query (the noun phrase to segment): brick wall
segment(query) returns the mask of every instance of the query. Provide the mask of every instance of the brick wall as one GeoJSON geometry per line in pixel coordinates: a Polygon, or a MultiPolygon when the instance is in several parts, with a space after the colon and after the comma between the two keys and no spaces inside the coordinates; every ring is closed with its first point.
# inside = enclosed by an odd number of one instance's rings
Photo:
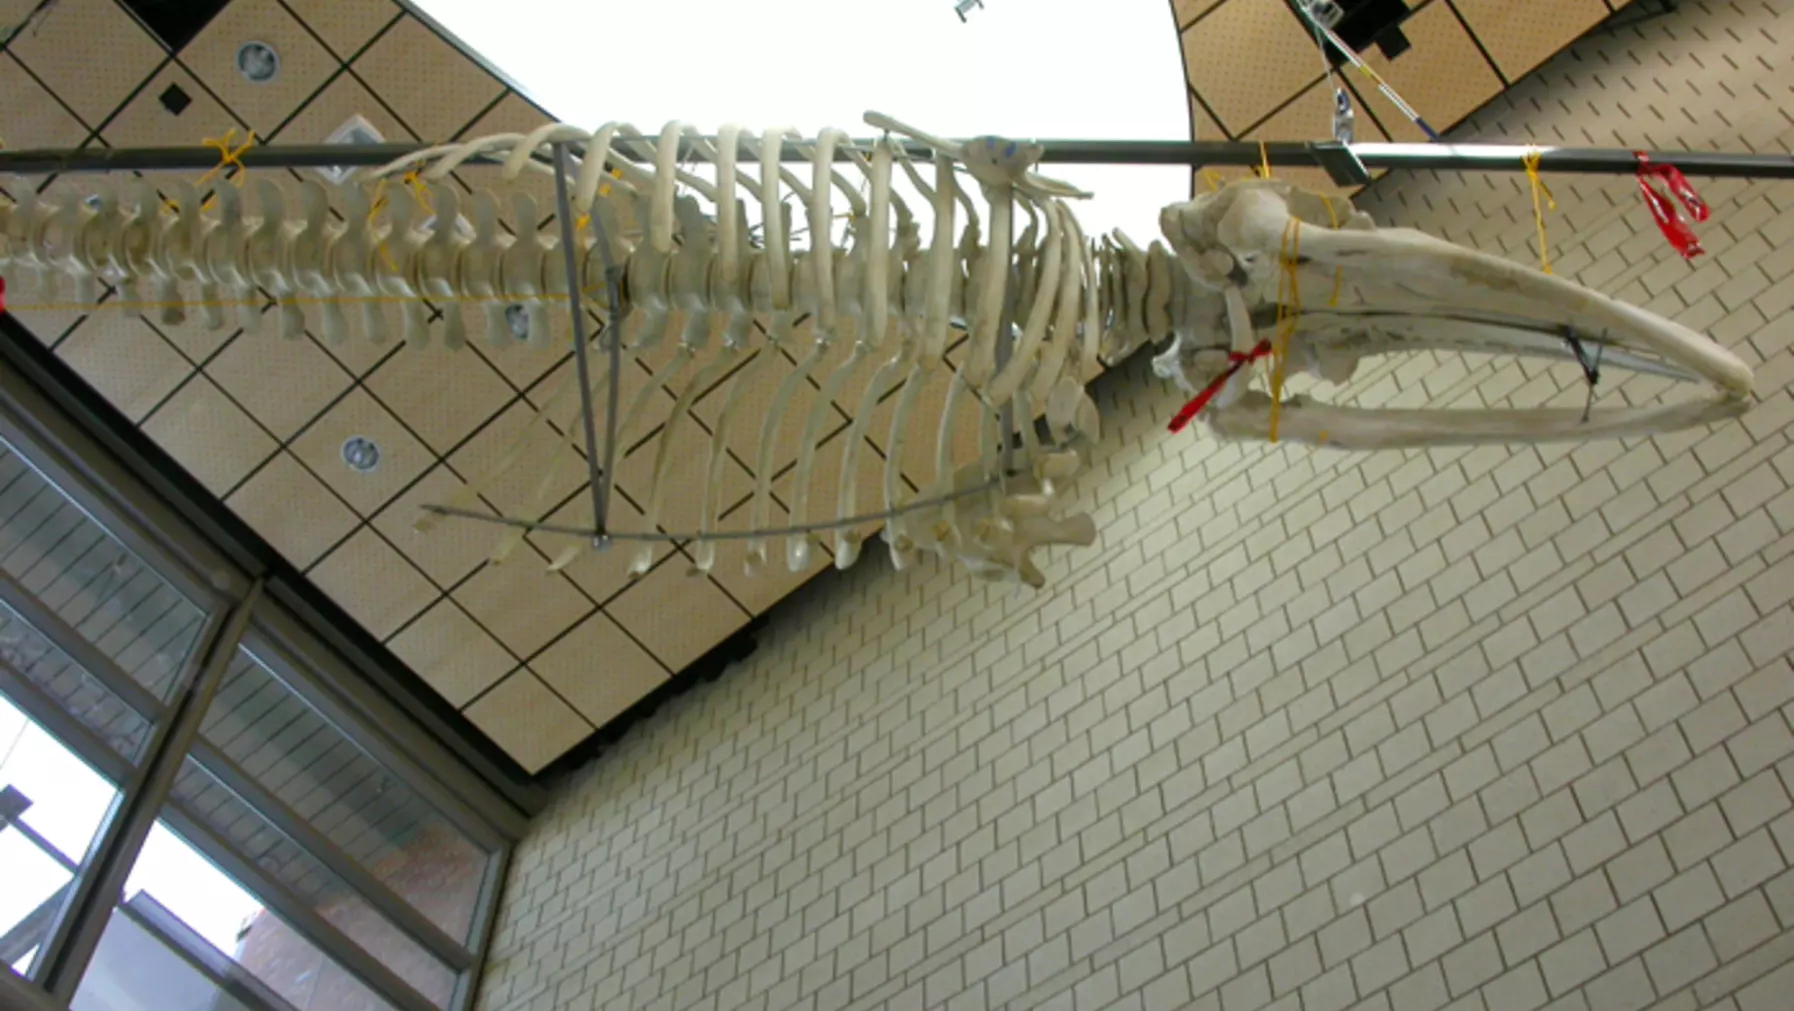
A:
{"type": "MultiPolygon", "coordinates": [[[[797,593],[747,664],[671,703],[571,782],[519,851],[481,1002],[485,1011],[838,1008],[1297,1011],[1612,1011],[1639,1008],[1786,1011],[1794,985],[1794,668],[1793,354],[1794,183],[1701,182],[1718,218],[1702,230],[1712,256],[1685,266],[1653,228],[1629,179],[1555,178],[1550,236],[1558,270],[1706,330],[1756,366],[1763,402],[1744,423],[1641,442],[1359,455],[1167,437],[1160,425],[1179,400],[1136,363],[1101,381],[1109,433],[1096,472],[1079,483],[1104,532],[1098,548],[1055,558],[1047,593],[994,590],[933,566],[897,575],[877,560],[797,593]]],[[[1463,127],[1464,138],[1787,151],[1792,72],[1774,40],[1794,37],[1794,4],[1687,0],[1673,16],[1580,42],[1463,127]]],[[[1382,183],[1360,202],[1376,216],[1532,262],[1534,229],[1524,177],[1418,174],[1382,183]]],[[[1427,358],[1366,371],[1350,393],[1359,403],[1583,403],[1575,369],[1427,358]]],[[[1603,395],[1637,400],[1657,387],[1629,380],[1603,395]]]]}

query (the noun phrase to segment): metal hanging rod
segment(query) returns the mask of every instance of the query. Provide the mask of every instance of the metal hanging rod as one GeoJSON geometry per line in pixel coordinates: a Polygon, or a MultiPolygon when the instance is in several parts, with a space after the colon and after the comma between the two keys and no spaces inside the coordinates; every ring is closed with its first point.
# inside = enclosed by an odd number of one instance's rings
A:
{"type": "MultiPolygon", "coordinates": [[[[1539,170],[1551,173],[1629,175],[1636,171],[1638,153],[1646,154],[1652,162],[1673,164],[1690,177],[1794,178],[1794,155],[1679,151],[1637,151],[1613,148],[1534,147],[1516,144],[1341,144],[1333,141],[1291,142],[1132,140],[1073,140],[1045,140],[1044,164],[1247,166],[1320,167],[1342,186],[1369,182],[1369,172],[1384,170],[1523,172],[1525,155],[1539,151],[1539,170]]],[[[39,175],[65,173],[210,169],[220,162],[216,147],[191,147],[0,151],[0,174],[39,175]]],[[[275,145],[248,148],[238,156],[245,168],[379,166],[426,148],[430,145],[385,143],[373,145],[275,145]]],[[[811,159],[797,145],[786,143],[783,161],[806,162],[811,159]]],[[[912,157],[930,157],[932,150],[919,142],[903,141],[912,157]]],[[[619,145],[614,153],[637,162],[644,159],[619,145]]],[[[743,148],[740,161],[756,161],[758,152],[743,148]]],[[[681,141],[681,159],[689,157],[691,138],[681,141]]],[[[847,160],[846,150],[840,150],[836,160],[847,160]]],[[[546,164],[546,152],[537,156],[546,164]]]]}

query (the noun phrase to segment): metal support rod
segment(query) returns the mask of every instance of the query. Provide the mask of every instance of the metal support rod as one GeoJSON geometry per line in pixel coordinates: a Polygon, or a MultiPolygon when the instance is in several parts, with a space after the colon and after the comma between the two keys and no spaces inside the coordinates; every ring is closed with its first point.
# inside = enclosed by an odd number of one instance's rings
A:
{"type": "MultiPolygon", "coordinates": [[[[1047,139],[1043,164],[1181,165],[1196,168],[1206,166],[1258,166],[1264,156],[1275,166],[1320,167],[1346,149],[1371,170],[1524,171],[1523,156],[1534,148],[1523,145],[1465,144],[1339,144],[1335,141],[1289,142],[1201,142],[1174,140],[1123,140],[1047,139]]],[[[205,147],[0,151],[0,174],[43,175],[53,173],[214,169],[218,164],[218,150],[205,147]]],[[[239,157],[246,168],[356,166],[379,166],[426,148],[418,144],[374,145],[275,145],[251,148],[239,157]]],[[[1794,178],[1794,155],[1691,151],[1645,151],[1653,162],[1672,163],[1688,176],[1747,178],[1794,178]]],[[[1636,150],[1540,146],[1540,171],[1559,174],[1633,175],[1637,168],[1636,150]]],[[[808,163],[812,155],[788,142],[781,161],[808,163]]],[[[916,141],[898,142],[914,158],[931,158],[931,150],[916,141]]],[[[850,147],[867,148],[874,142],[869,138],[840,146],[836,160],[848,160],[850,147]]],[[[680,141],[680,159],[686,159],[700,140],[688,136],[680,141]]],[[[641,155],[618,147],[612,156],[640,161],[641,155]]],[[[756,162],[758,153],[744,149],[741,161],[756,162]]],[[[474,161],[495,161],[490,155],[474,161]]]]}
{"type": "Polygon", "coordinates": [[[586,449],[585,455],[596,531],[594,545],[604,536],[606,522],[604,490],[601,486],[587,344],[581,292],[582,278],[576,225],[572,213],[568,190],[568,155],[564,144],[556,143],[553,147],[554,173],[561,245],[567,272],[567,298],[571,318],[581,410],[586,449]]]}
{"type": "Polygon", "coordinates": [[[71,1000],[110,920],[110,910],[122,894],[138,854],[170,792],[177,773],[199,731],[204,716],[214,698],[263,585],[257,581],[244,599],[225,612],[217,612],[190,658],[186,683],[167,710],[148,748],[149,759],[136,769],[116,797],[104,827],[83,861],[84,870],[64,904],[52,937],[46,942],[36,978],[62,1003],[71,1000]]]}
{"type": "MultiPolygon", "coordinates": [[[[916,500],[894,509],[833,520],[786,527],[740,531],[713,531],[705,533],[609,532],[607,537],[617,540],[667,542],[734,540],[800,535],[839,529],[888,520],[914,511],[994,489],[1000,482],[993,480],[928,499],[916,500]]],[[[437,515],[470,519],[537,532],[591,537],[593,531],[569,526],[504,517],[436,504],[422,504],[418,508],[437,515]]]]}
{"type": "MultiPolygon", "coordinates": [[[[1002,374],[1013,356],[1015,339],[1014,327],[1019,278],[1013,262],[1015,238],[1014,192],[1007,195],[1011,203],[1011,212],[1008,217],[1007,248],[1011,251],[1012,261],[1005,269],[1003,278],[1004,290],[1001,302],[995,354],[996,374],[1002,374]]],[[[1013,445],[1015,433],[1013,397],[999,405],[999,425],[1002,450],[1000,457],[1000,478],[1005,485],[1013,469],[1013,445]]]]}

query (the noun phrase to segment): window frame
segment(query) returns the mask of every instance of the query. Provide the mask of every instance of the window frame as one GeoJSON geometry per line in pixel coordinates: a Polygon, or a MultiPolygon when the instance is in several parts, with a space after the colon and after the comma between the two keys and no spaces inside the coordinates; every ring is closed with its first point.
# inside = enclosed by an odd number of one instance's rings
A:
{"type": "Polygon", "coordinates": [[[0,600],[151,726],[147,743],[133,765],[23,673],[0,666],[0,688],[25,714],[120,791],[82,863],[29,981],[0,965],[0,1001],[56,1011],[69,1006],[152,826],[160,820],[293,930],[399,1011],[442,1011],[197,816],[171,795],[176,774],[188,758],[456,975],[446,1011],[472,1008],[513,847],[527,829],[531,795],[507,791],[461,747],[446,744],[443,725],[424,706],[404,696],[368,656],[343,647],[345,637],[328,627],[279,572],[270,573],[253,552],[190,520],[197,505],[168,501],[169,481],[144,482],[121,458],[119,446],[131,442],[76,390],[64,389],[18,323],[0,313],[0,439],[76,507],[207,616],[166,704],[12,577],[0,572],[0,600]],[[200,724],[240,647],[354,746],[411,789],[424,804],[485,856],[467,938],[459,941],[414,907],[200,735],[200,724]]]}

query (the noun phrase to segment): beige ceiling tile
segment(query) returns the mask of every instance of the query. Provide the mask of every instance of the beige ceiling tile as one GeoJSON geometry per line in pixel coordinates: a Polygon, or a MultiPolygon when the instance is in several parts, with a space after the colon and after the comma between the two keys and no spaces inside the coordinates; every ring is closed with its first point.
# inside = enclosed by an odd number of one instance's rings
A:
{"type": "Polygon", "coordinates": [[[438,598],[440,593],[401,554],[367,526],[363,526],[308,571],[313,582],[376,638],[385,640],[438,598]]]}
{"type": "MultiPolygon", "coordinates": [[[[268,135],[283,122],[339,68],[339,61],[275,0],[232,0],[182,51],[180,59],[258,134],[268,135]],[[279,70],[273,79],[262,83],[251,82],[242,73],[236,61],[240,47],[254,40],[272,47],[279,59],[279,70]]],[[[368,0],[357,0],[348,6],[371,5],[368,0]]]]}
{"type": "Polygon", "coordinates": [[[479,354],[467,349],[452,352],[438,343],[422,349],[406,349],[386,360],[366,381],[366,387],[438,453],[446,453],[492,417],[517,395],[479,354]]]}
{"type": "MultiPolygon", "coordinates": [[[[725,436],[725,444],[751,472],[757,467],[762,421],[772,411],[779,388],[798,369],[789,358],[774,349],[762,346],[753,359],[703,396],[692,411],[707,427],[714,427],[737,384],[744,384],[741,402],[725,436]],[[762,366],[755,363],[761,356],[768,356],[762,366]]],[[[797,459],[802,432],[812,409],[821,401],[820,389],[809,380],[825,383],[830,373],[817,367],[808,378],[800,381],[783,413],[774,448],[770,472],[776,475],[797,459]]],[[[846,423],[846,411],[830,407],[822,417],[819,435],[828,435],[846,423]]],[[[861,389],[867,386],[877,369],[882,356],[862,362],[857,372],[861,389]]],[[[848,398],[838,397],[837,404],[848,398]]]]}
{"type": "Polygon", "coordinates": [[[96,125],[112,113],[166,58],[166,51],[114,0],[61,0],[52,11],[15,39],[9,49],[89,125],[96,125]]]}
{"type": "MultiPolygon", "coordinates": [[[[902,472],[919,488],[934,480],[936,468],[936,447],[953,375],[945,370],[937,370],[918,394],[910,426],[903,440],[902,472]]],[[[974,459],[979,455],[980,413],[975,399],[968,394],[962,394],[954,414],[952,459],[956,467],[974,459]]],[[[891,440],[891,424],[903,394],[899,393],[885,399],[876,410],[867,436],[882,452],[891,440]]]]}
{"type": "Polygon", "coordinates": [[[606,606],[605,611],[653,653],[669,670],[679,673],[746,623],[750,616],[708,578],[690,575],[685,560],[676,557],[647,573],[606,606]]]}
{"type": "Polygon", "coordinates": [[[24,70],[9,52],[0,59],[0,124],[4,124],[0,131],[9,147],[16,149],[81,147],[88,135],[89,129],[73,116],[24,70]]]}
{"type": "MultiPolygon", "coordinates": [[[[1331,139],[1335,101],[1333,87],[1323,80],[1317,82],[1243,139],[1269,141],[1310,141],[1331,139]]],[[[1315,193],[1331,196],[1350,196],[1360,187],[1335,185],[1325,171],[1317,168],[1277,167],[1273,176],[1315,193]]],[[[1355,140],[1362,143],[1380,143],[1388,140],[1371,116],[1360,114],[1355,117],[1355,140]]]]}
{"type": "Polygon", "coordinates": [[[349,392],[292,442],[291,450],[364,517],[370,517],[435,462],[429,450],[405,429],[395,417],[359,387],[349,392]],[[374,471],[364,473],[351,469],[341,453],[346,442],[355,436],[370,439],[379,447],[379,462],[374,471]]]}
{"type": "Polygon", "coordinates": [[[354,529],[359,519],[320,480],[287,452],[282,451],[241,485],[225,500],[227,505],[300,570],[307,568],[354,529]]]}
{"type": "Polygon", "coordinates": [[[393,653],[452,705],[459,708],[494,684],[508,672],[517,667],[517,661],[489,634],[451,600],[443,598],[388,642],[393,653]]]}
{"type": "MultiPolygon", "coordinates": [[[[746,572],[748,541],[744,539],[725,539],[716,542],[711,577],[752,614],[761,614],[801,584],[832,564],[831,553],[817,542],[833,546],[833,532],[821,532],[813,536],[808,566],[796,573],[790,570],[787,554],[788,538],[780,537],[767,541],[768,565],[751,575],[746,572]]],[[[750,508],[744,503],[727,517],[724,527],[734,529],[746,528],[750,508]]],[[[789,523],[789,513],[775,500],[770,505],[768,526],[777,527],[789,523]]],[[[820,511],[832,512],[836,506],[832,492],[827,503],[813,502],[812,517],[819,517],[820,511]]],[[[682,550],[686,556],[694,555],[698,547],[690,545],[682,550]]],[[[682,558],[677,562],[690,566],[690,562],[682,558]]]]}
{"type": "Polygon", "coordinates": [[[213,493],[223,495],[277,450],[278,445],[258,424],[204,375],[196,375],[144,421],[141,428],[213,493]]]}
{"type": "MultiPolygon", "coordinates": [[[[1374,47],[1361,54],[1366,62],[1434,128],[1444,132],[1502,90],[1502,83],[1446,3],[1432,3],[1403,22],[1402,30],[1412,44],[1410,49],[1392,62],[1374,47]]],[[[1401,142],[1425,141],[1425,135],[1375,89],[1351,82],[1359,99],[1360,120],[1367,104],[1394,141],[1401,142]]]]}
{"type": "Polygon", "coordinates": [[[449,458],[450,465],[467,482],[482,482],[482,495],[507,517],[539,519],[550,512],[588,480],[584,457],[566,445],[560,433],[545,424],[531,424],[538,411],[526,402],[518,400],[481,429],[449,458]],[[503,473],[488,481],[489,472],[508,456],[512,462],[503,473]]]}
{"type": "MultiPolygon", "coordinates": [[[[570,364],[573,347],[570,316],[565,310],[553,309],[548,314],[551,333],[549,339],[538,344],[510,343],[498,348],[489,349],[483,348],[491,364],[517,388],[528,389],[539,382],[547,373],[563,364],[570,364]]],[[[471,330],[483,334],[483,323],[470,307],[468,319],[471,330]]],[[[595,321],[588,323],[588,337],[596,332],[597,326],[595,321]]]]}
{"type": "Polygon", "coordinates": [[[346,370],[356,377],[365,377],[389,358],[406,350],[403,344],[390,340],[380,343],[374,343],[366,339],[362,334],[359,321],[351,308],[350,335],[338,345],[320,338],[317,343],[346,370]]]}
{"type": "Polygon", "coordinates": [[[588,736],[593,728],[527,669],[520,669],[464,710],[474,724],[529,773],[535,773],[588,736]]]}
{"type": "Polygon", "coordinates": [[[596,727],[603,725],[670,679],[667,670],[606,615],[601,612],[590,615],[531,662],[531,669],[596,727]]]}
{"type": "MultiPolygon", "coordinates": [[[[695,531],[700,523],[703,485],[707,479],[706,462],[709,458],[710,435],[688,418],[678,428],[666,450],[666,468],[662,478],[660,511],[654,518],[658,527],[677,533],[695,531]]],[[[664,431],[636,448],[617,466],[617,483],[647,512],[650,492],[655,487],[654,472],[666,437],[664,431]]],[[[721,474],[720,501],[726,505],[748,493],[753,478],[733,457],[726,457],[721,474]]]]}
{"type": "Polygon", "coordinates": [[[353,68],[418,134],[434,142],[455,138],[495,100],[503,89],[502,83],[415,18],[407,16],[390,28],[354,62],[353,68]]]}
{"type": "MultiPolygon", "coordinates": [[[[490,556],[505,531],[503,527],[467,518],[444,517],[430,530],[422,532],[415,528],[416,522],[426,515],[420,507],[425,504],[447,505],[464,483],[443,465],[436,465],[428,474],[401,494],[374,518],[373,524],[393,544],[440,586],[451,586],[463,579],[490,556]]],[[[477,502],[474,508],[490,515],[491,509],[477,502]]]]}
{"type": "Polygon", "coordinates": [[[351,386],[352,378],[307,335],[295,340],[279,336],[270,317],[259,334],[242,334],[206,365],[206,372],[282,441],[287,440],[351,386]]]}
{"type": "Polygon", "coordinates": [[[1193,20],[1207,13],[1224,0],[1172,0],[1173,11],[1176,25],[1181,28],[1188,26],[1193,20]]]}
{"type": "MultiPolygon", "coordinates": [[[[169,64],[159,71],[152,82],[134,97],[101,132],[108,145],[117,148],[180,145],[200,145],[205,139],[223,139],[234,129],[231,139],[233,149],[248,141],[248,130],[226,109],[210,96],[188,72],[176,64],[169,64]],[[186,104],[167,105],[164,98],[172,95],[171,88],[186,96],[186,104]]],[[[207,174],[205,170],[187,172],[185,177],[196,182],[207,174]]]]}
{"type": "Polygon", "coordinates": [[[1457,0],[1456,8],[1509,81],[1515,81],[1572,42],[1610,14],[1602,0],[1457,0]]]}
{"type": "MultiPolygon", "coordinates": [[[[306,103],[292,119],[271,136],[275,142],[294,145],[321,144],[357,115],[365,120],[388,142],[401,142],[419,139],[395,119],[354,75],[340,74],[319,95],[306,103]]],[[[316,172],[302,171],[301,176],[317,178],[316,172]]],[[[340,200],[333,198],[333,206],[341,210],[340,200]]],[[[360,333],[358,327],[351,332],[360,333]]]]}
{"type": "Polygon", "coordinates": [[[169,344],[143,326],[141,322],[118,311],[100,311],[91,315],[57,346],[57,354],[131,420],[139,423],[191,373],[193,367],[169,344]]]}
{"type": "MultiPolygon", "coordinates": [[[[619,388],[619,453],[640,443],[670,417],[676,399],[663,387],[645,401],[633,420],[625,424],[630,409],[653,378],[632,356],[626,356],[621,364],[619,388]]],[[[525,394],[538,407],[554,405],[548,418],[557,428],[572,431],[575,446],[584,447],[583,420],[577,386],[577,363],[570,355],[525,394]]],[[[594,353],[589,362],[593,391],[594,426],[602,449],[607,416],[609,364],[606,356],[594,353]]],[[[685,371],[688,375],[695,370],[688,366],[685,371]]]]}
{"type": "MultiPolygon", "coordinates": [[[[500,133],[526,133],[554,119],[514,92],[508,92],[498,103],[467,127],[459,139],[471,139],[500,133]]],[[[503,181],[500,166],[468,163],[457,170],[456,175],[471,189],[488,188],[499,194],[520,189],[535,196],[545,214],[554,211],[556,192],[552,176],[530,171],[514,182],[503,181]]],[[[500,205],[507,220],[510,213],[509,202],[501,200],[500,205]]]]}
{"type": "Polygon", "coordinates": [[[1206,142],[1224,141],[1232,139],[1215,119],[1208,112],[1196,96],[1192,94],[1190,101],[1193,130],[1192,140],[1206,142]]]}
{"type": "Polygon", "coordinates": [[[1282,0],[1228,0],[1181,35],[1190,84],[1199,92],[1227,130],[1236,133],[1246,130],[1320,76],[1323,65],[1312,38],[1282,0]]]}
{"type": "Polygon", "coordinates": [[[452,592],[456,600],[478,621],[518,656],[529,658],[565,629],[592,611],[594,606],[563,574],[548,571],[547,562],[530,547],[520,547],[504,564],[487,564],[452,592]]]}
{"type": "MultiPolygon", "coordinates": [[[[603,603],[631,582],[629,567],[637,542],[615,541],[608,550],[600,552],[591,545],[589,538],[557,533],[535,532],[529,538],[552,560],[558,560],[564,551],[577,548],[579,553],[564,569],[567,575],[597,602],[603,603]]],[[[559,526],[594,529],[591,495],[584,486],[548,517],[548,522],[559,526]]],[[[622,532],[642,532],[645,526],[641,514],[622,492],[613,488],[608,507],[606,529],[622,532]]],[[[657,554],[664,554],[669,546],[657,544],[657,554]]]]}
{"type": "Polygon", "coordinates": [[[285,0],[286,5],[342,59],[350,59],[380,31],[397,19],[401,12],[395,3],[389,0],[285,0]]]}

